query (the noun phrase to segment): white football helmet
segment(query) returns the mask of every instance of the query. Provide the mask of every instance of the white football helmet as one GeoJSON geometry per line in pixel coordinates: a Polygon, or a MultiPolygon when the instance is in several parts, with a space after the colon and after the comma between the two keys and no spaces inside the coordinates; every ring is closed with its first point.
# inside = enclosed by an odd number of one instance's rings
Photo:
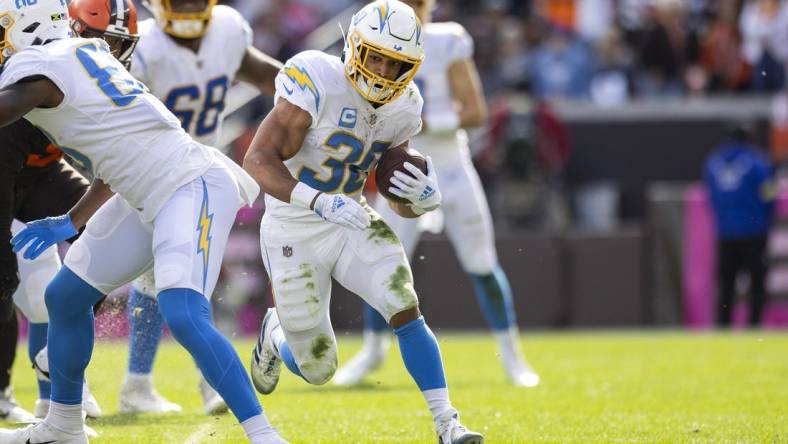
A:
{"type": "Polygon", "coordinates": [[[42,44],[52,40],[67,38],[72,35],[70,25],[66,0],[0,0],[0,66],[15,53],[20,51],[28,46],[42,44]]]}
{"type": "Polygon", "coordinates": [[[418,70],[424,58],[424,43],[421,23],[412,8],[397,0],[378,0],[365,6],[352,17],[345,43],[343,55],[346,76],[360,94],[372,103],[383,104],[393,101],[401,95],[418,70]],[[389,80],[365,68],[366,60],[370,50],[403,62],[403,67],[397,80],[389,80]]]}

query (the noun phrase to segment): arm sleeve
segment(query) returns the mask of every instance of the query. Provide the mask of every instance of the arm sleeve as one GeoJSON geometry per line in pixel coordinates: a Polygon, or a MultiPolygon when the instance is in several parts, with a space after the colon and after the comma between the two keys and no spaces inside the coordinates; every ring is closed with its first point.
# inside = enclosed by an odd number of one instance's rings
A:
{"type": "Polygon", "coordinates": [[[411,118],[404,124],[403,129],[399,134],[399,137],[395,141],[392,146],[396,147],[404,143],[421,132],[422,124],[422,119],[416,115],[414,118],[411,118]]]}
{"type": "Polygon", "coordinates": [[[447,51],[452,62],[462,60],[472,59],[474,52],[474,43],[472,38],[468,32],[460,25],[456,23],[456,28],[452,34],[452,38],[448,46],[447,51]]]}
{"type": "Polygon", "coordinates": [[[422,97],[418,89],[413,82],[408,87],[409,89],[402,94],[407,102],[406,108],[402,113],[402,119],[401,117],[402,126],[393,142],[392,146],[396,147],[404,143],[420,133],[422,128],[422,118],[421,118],[424,102],[422,97]]]}
{"type": "Polygon", "coordinates": [[[31,77],[44,77],[50,80],[63,94],[62,106],[70,103],[71,97],[64,81],[54,70],[49,68],[50,65],[47,56],[39,46],[31,46],[14,55],[7,61],[0,77],[0,90],[17,83],[21,80],[31,77]]]}
{"type": "Polygon", "coordinates": [[[316,74],[315,63],[307,56],[302,53],[290,59],[278,74],[275,80],[276,90],[275,100],[284,99],[309,113],[312,118],[311,129],[316,126],[323,108],[323,103],[325,99],[322,86],[316,74]]]}
{"type": "Polygon", "coordinates": [[[240,68],[248,48],[252,45],[253,37],[253,32],[247,20],[236,10],[230,7],[221,5],[214,8],[213,15],[212,28],[220,30],[225,40],[226,50],[222,53],[220,63],[224,63],[233,72],[235,76],[240,68]]]}
{"type": "Polygon", "coordinates": [[[16,83],[25,78],[37,75],[44,75],[49,77],[46,73],[47,62],[40,52],[35,48],[31,47],[16,54],[9,58],[0,78],[0,89],[5,88],[16,83]]]}

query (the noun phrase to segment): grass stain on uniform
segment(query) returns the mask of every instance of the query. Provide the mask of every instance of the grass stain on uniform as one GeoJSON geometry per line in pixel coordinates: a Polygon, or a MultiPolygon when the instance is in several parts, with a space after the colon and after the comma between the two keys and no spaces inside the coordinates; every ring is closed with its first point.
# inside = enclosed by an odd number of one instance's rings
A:
{"type": "Polygon", "coordinates": [[[382,218],[376,218],[371,221],[371,225],[368,229],[369,233],[368,240],[373,240],[378,243],[383,243],[398,244],[399,240],[396,235],[384,221],[382,218]]]}
{"type": "Polygon", "coordinates": [[[308,297],[305,302],[308,303],[317,304],[320,302],[317,296],[316,295],[312,295],[308,297]]]}
{"type": "Polygon", "coordinates": [[[402,302],[406,304],[411,304],[415,305],[417,300],[413,286],[413,279],[410,269],[404,265],[399,265],[391,276],[388,285],[388,289],[402,302]]]}
{"type": "Polygon", "coordinates": [[[312,344],[311,351],[312,356],[316,359],[322,359],[331,348],[331,340],[326,334],[322,334],[315,338],[312,344]]]}
{"type": "Polygon", "coordinates": [[[309,278],[313,277],[313,271],[310,264],[301,264],[298,268],[299,271],[301,271],[301,274],[296,276],[290,277],[285,278],[281,280],[281,283],[285,284],[295,280],[309,278]]]}

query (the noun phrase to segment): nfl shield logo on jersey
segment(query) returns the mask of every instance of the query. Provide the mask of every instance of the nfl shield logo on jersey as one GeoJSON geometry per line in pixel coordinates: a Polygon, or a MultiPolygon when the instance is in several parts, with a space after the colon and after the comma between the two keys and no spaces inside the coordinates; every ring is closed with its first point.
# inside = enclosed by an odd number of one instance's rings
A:
{"type": "Polygon", "coordinates": [[[283,256],[288,258],[292,256],[293,252],[293,250],[291,246],[283,246],[282,248],[283,256]]]}

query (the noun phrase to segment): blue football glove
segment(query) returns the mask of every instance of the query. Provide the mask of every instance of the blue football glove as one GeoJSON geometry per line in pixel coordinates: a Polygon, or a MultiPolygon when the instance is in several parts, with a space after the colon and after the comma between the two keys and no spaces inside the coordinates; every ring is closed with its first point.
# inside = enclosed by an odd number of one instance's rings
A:
{"type": "Polygon", "coordinates": [[[48,248],[58,242],[66,240],[76,235],[78,231],[74,226],[69,215],[54,217],[28,222],[27,227],[17,234],[11,241],[15,253],[25,250],[23,256],[25,259],[32,260],[36,258],[48,248]]]}

